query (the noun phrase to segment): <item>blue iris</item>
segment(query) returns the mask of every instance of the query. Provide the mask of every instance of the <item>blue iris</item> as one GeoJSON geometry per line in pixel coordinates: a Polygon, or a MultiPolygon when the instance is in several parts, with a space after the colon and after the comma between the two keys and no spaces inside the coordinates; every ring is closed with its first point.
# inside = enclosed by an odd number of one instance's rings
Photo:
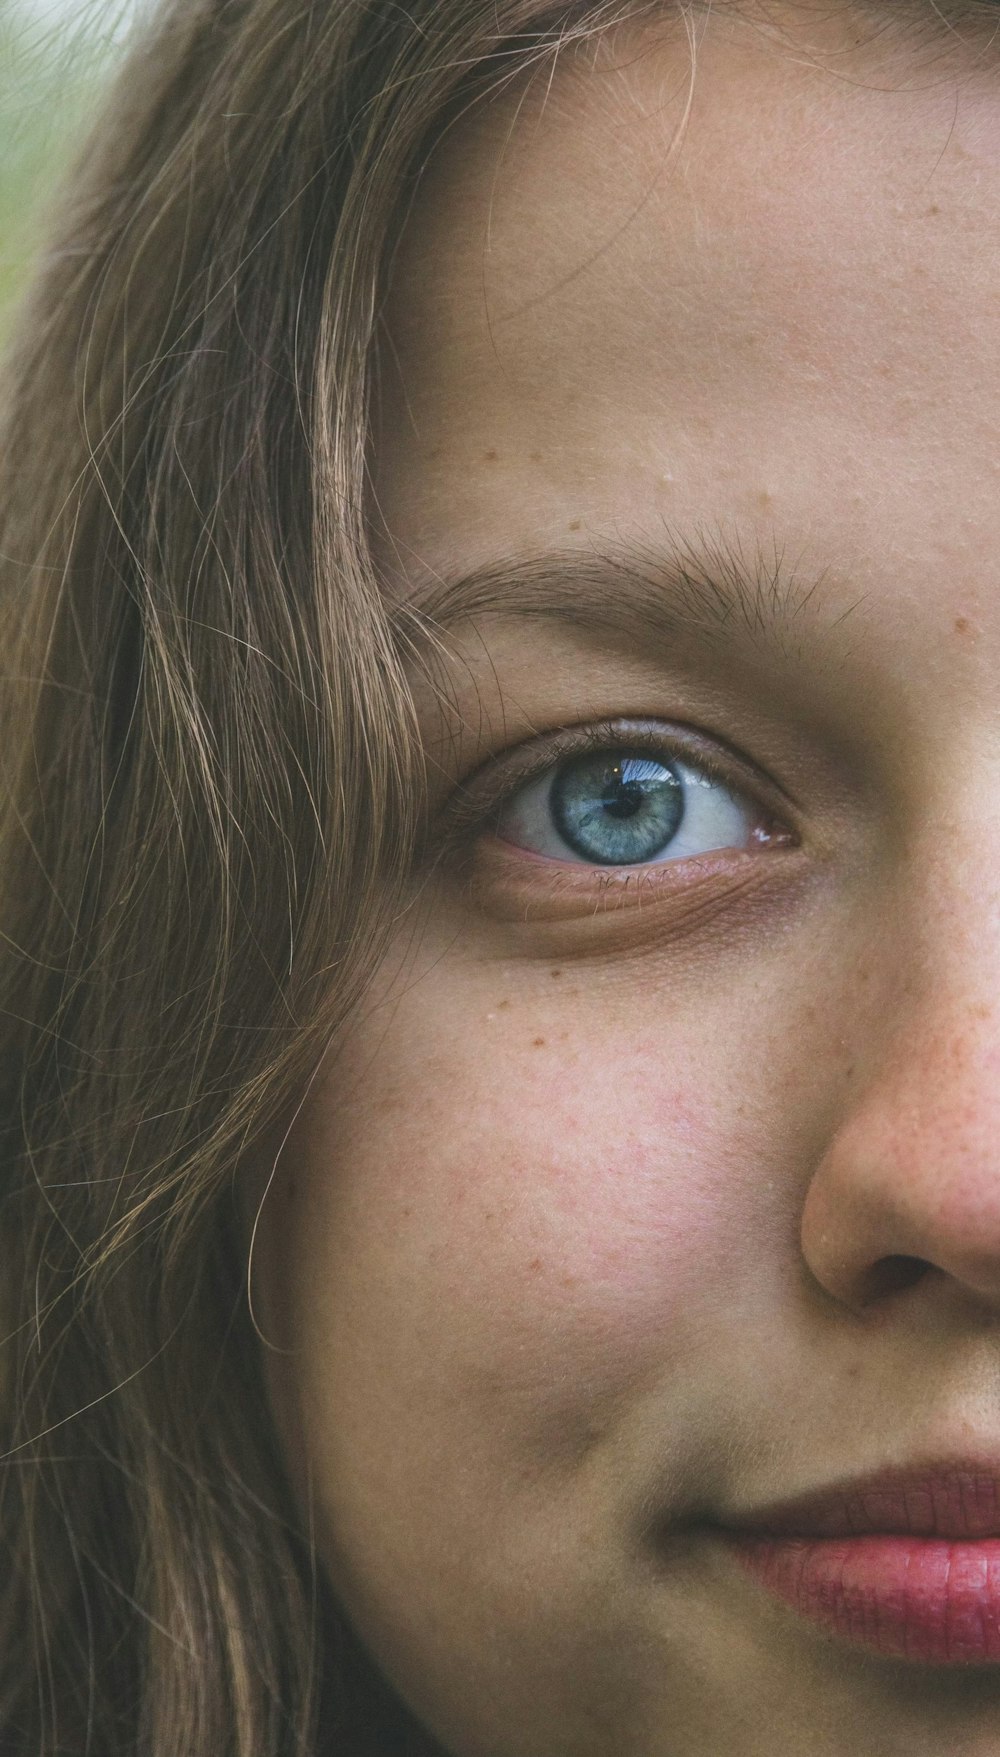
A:
{"type": "Polygon", "coordinates": [[[576,758],[559,767],[554,778],[549,803],[559,834],[573,851],[590,863],[619,866],[645,863],[662,853],[677,832],[685,813],[683,784],[674,769],[642,753],[618,749],[576,758]]]}

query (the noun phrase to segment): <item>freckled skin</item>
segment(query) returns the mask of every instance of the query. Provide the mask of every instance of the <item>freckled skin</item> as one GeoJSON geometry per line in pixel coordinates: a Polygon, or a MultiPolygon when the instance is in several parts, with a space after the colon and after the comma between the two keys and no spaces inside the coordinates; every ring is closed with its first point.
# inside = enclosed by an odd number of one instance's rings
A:
{"type": "Polygon", "coordinates": [[[822,1636],[736,1571],[714,1541],[710,1521],[919,1456],[1000,1456],[1000,747],[1000,499],[1000,310],[996,298],[1000,68],[947,56],[917,79],[903,49],[856,48],[848,19],[791,8],[787,41],[714,13],[704,27],[686,136],[687,48],[669,31],[629,37],[461,120],[424,179],[399,257],[375,458],[377,500],[392,539],[433,570],[627,528],[656,534],[666,477],[675,529],[739,528],[747,542],[812,558],[836,629],[824,647],[804,617],[786,670],[698,688],[666,657],[615,651],[530,624],[458,642],[452,684],[464,724],[570,726],[619,714],[695,720],[778,776],[801,810],[801,842],[687,887],[648,886],[620,906],[545,917],[542,883],[482,857],[475,885],[447,867],[425,882],[341,1049],[318,1074],[285,1147],[258,1232],[254,1282],[264,1331],[286,1354],[268,1356],[276,1421],[304,1510],[311,1497],[322,1562],[379,1665],[455,1757],[1000,1757],[1000,1678],[902,1667],[822,1636]]]}

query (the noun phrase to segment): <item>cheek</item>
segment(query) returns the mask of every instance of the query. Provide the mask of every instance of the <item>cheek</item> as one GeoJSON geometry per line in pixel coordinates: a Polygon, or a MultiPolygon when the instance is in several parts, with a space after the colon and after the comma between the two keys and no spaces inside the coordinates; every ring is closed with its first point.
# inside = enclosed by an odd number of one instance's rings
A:
{"type": "MultiPolygon", "coordinates": [[[[332,1583],[379,1661],[431,1724],[448,1727],[457,1702],[492,1701],[499,1674],[524,1680],[516,1692],[536,1742],[512,1732],[509,1749],[539,1750],[533,1704],[589,1678],[590,1712],[623,1725],[634,1706],[621,1652],[646,1650],[645,1600],[626,1570],[647,1506],[699,1494],[731,1422],[728,1387],[746,1337],[759,1337],[750,1307],[774,1299],[775,1234],[791,1185],[774,1167],[800,1155],[791,1118],[806,1034],[789,1029],[787,987],[779,982],[762,1013],[760,984],[749,984],[746,1006],[700,982],[688,1002],[627,982],[544,998],[523,991],[506,1004],[476,979],[457,979],[443,960],[429,978],[369,1019],[315,1088],[288,1143],[258,1238],[265,1330],[284,1352],[264,1351],[286,1457],[332,1583]],[[774,1024],[775,1050],[764,1040],[764,1012],[774,1024]]],[[[457,1736],[445,1743],[477,1753],[496,1746],[457,1736]]]]}
{"type": "Polygon", "coordinates": [[[341,1409],[352,1390],[373,1380],[397,1391],[413,1422],[430,1427],[443,1416],[468,1431],[472,1446],[510,1444],[544,1459],[554,1446],[584,1445],[627,1387],[650,1375],[683,1380],[703,1359],[712,1332],[733,1319],[733,1296],[764,1223],[760,1162],[777,1150],[758,1107],[748,1106],[738,1051],[722,1062],[705,1019],[675,1019],[638,1039],[632,1009],[602,1005],[591,1020],[571,994],[542,1009],[511,1008],[507,1016],[476,995],[457,1007],[453,990],[438,1010],[424,985],[384,1023],[361,1032],[317,1096],[287,1152],[298,1193],[280,1217],[293,1292],[292,1345],[323,1348],[323,1384],[341,1409]]]}

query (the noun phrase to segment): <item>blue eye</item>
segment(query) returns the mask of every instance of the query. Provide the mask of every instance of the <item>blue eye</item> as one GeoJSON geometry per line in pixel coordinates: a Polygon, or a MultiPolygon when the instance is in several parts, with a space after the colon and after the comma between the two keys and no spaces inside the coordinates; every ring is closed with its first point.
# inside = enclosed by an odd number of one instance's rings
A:
{"type": "Polygon", "coordinates": [[[640,749],[622,747],[586,752],[551,766],[508,798],[496,819],[495,834],[511,844],[547,857],[605,867],[639,866],[727,849],[752,847],[761,811],[715,777],[674,756],[660,758],[640,749]]]}
{"type": "Polygon", "coordinates": [[[596,864],[633,865],[657,858],[670,843],[683,820],[685,808],[683,783],[675,770],[643,754],[622,752],[584,756],[557,768],[550,787],[549,804],[555,826],[567,846],[582,859],[596,864]]]}

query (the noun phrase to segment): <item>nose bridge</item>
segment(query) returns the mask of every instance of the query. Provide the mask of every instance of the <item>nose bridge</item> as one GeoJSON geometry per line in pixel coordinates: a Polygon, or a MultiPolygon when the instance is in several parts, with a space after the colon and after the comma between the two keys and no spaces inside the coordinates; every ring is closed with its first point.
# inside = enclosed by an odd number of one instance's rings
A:
{"type": "Polygon", "coordinates": [[[911,781],[911,808],[903,825],[884,902],[871,925],[875,959],[881,964],[884,1029],[897,1043],[886,1045],[892,1060],[898,1053],[948,1065],[954,1074],[977,1049],[988,1050],[1000,1016],[1000,755],[984,763],[983,738],[978,732],[967,736],[968,752],[957,738],[934,775],[921,774],[911,781]]]}

